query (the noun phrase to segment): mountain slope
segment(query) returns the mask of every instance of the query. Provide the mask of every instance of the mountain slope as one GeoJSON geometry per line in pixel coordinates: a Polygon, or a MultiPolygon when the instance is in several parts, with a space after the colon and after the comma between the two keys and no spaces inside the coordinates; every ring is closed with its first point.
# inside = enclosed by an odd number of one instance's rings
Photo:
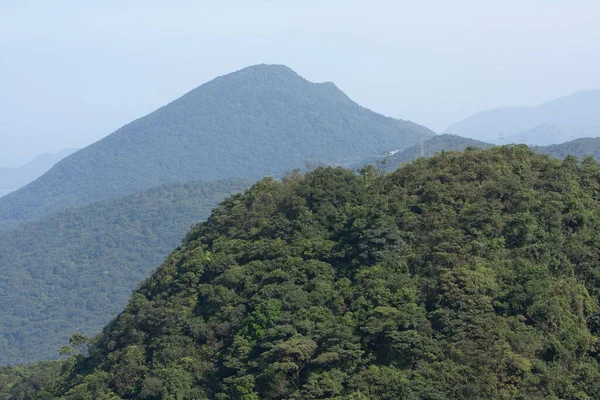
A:
{"type": "Polygon", "coordinates": [[[57,357],[59,349],[73,332],[96,333],[111,319],[111,313],[120,311],[136,285],[164,260],[169,251],[179,243],[191,225],[207,217],[212,209],[226,196],[247,186],[247,181],[233,179],[209,183],[193,182],[168,184],[142,192],[63,211],[0,234],[0,364],[26,362],[57,357]]]}
{"type": "Polygon", "coordinates": [[[541,154],[546,154],[552,157],[563,159],[570,155],[575,156],[581,159],[587,156],[590,156],[600,161],[600,138],[583,138],[560,144],[547,146],[536,146],[532,147],[532,150],[541,154]]]}
{"type": "Polygon", "coordinates": [[[224,76],[207,83],[145,117],[132,122],[107,137],[67,158],[31,185],[0,199],[0,229],[6,229],[27,221],[37,219],[49,212],[123,194],[168,182],[200,179],[211,180],[236,176],[244,178],[257,179],[267,175],[280,175],[287,170],[304,167],[306,162],[332,164],[350,164],[370,155],[377,155],[386,149],[409,146],[435,134],[419,125],[382,116],[357,105],[331,83],[316,84],[307,81],[285,66],[258,65],[224,76]]]}
{"type": "Polygon", "coordinates": [[[491,147],[491,144],[475,140],[454,135],[445,134],[443,135],[438,135],[420,144],[412,146],[406,149],[380,160],[380,163],[384,163],[384,168],[390,171],[394,170],[401,164],[415,160],[421,156],[421,149],[424,157],[430,157],[441,151],[462,151],[469,147],[481,148],[483,149],[491,147]]]}
{"type": "Polygon", "coordinates": [[[381,176],[371,169],[358,176],[340,168],[321,168],[304,176],[294,175],[280,182],[264,179],[247,192],[229,199],[188,235],[185,242],[133,295],[126,309],[91,343],[81,336],[73,336],[72,351],[89,352],[71,357],[50,389],[60,399],[333,399],[555,399],[600,398],[600,367],[598,361],[600,264],[598,260],[600,217],[600,166],[590,158],[580,166],[572,159],[561,161],[532,153],[524,145],[444,153],[406,165],[393,174],[381,176]]]}
{"type": "Polygon", "coordinates": [[[13,191],[31,182],[46,172],[55,164],[62,159],[77,151],[77,149],[66,149],[54,154],[45,153],[40,155],[28,163],[18,168],[14,168],[4,167],[0,168],[0,192],[5,191],[13,191]]]}
{"type": "MultiPolygon", "coordinates": [[[[544,103],[535,107],[506,107],[480,112],[447,128],[445,132],[494,143],[498,142],[499,133],[506,137],[514,135],[518,138],[520,134],[543,124],[552,123],[591,126],[600,126],[600,90],[592,90],[579,92],[544,103]]],[[[556,143],[564,142],[572,139],[570,136],[557,139],[556,143]]],[[[531,144],[548,144],[540,142],[531,144]]]]}

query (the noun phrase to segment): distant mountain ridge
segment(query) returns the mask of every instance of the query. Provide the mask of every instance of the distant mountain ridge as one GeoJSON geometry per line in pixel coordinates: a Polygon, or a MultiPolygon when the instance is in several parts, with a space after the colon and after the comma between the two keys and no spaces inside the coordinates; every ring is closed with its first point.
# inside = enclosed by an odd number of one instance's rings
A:
{"type": "Polygon", "coordinates": [[[44,153],[38,156],[26,164],[20,167],[0,167],[0,197],[8,192],[16,190],[31,182],[49,170],[54,165],[61,160],[77,151],[79,149],[66,149],[56,153],[44,153]]]}
{"type": "MultiPolygon", "coordinates": [[[[571,125],[593,127],[600,127],[600,90],[579,91],[571,95],[549,101],[534,107],[505,107],[479,112],[466,119],[456,123],[447,128],[444,132],[499,144],[499,135],[516,139],[530,130],[544,124],[571,125]]],[[[556,139],[556,143],[561,143],[574,138],[568,137],[570,128],[566,134],[556,139]]],[[[549,144],[551,143],[529,143],[527,144],[549,144]]]]}
{"type": "Polygon", "coordinates": [[[577,139],[583,138],[596,137],[600,136],[600,126],[590,126],[573,124],[555,123],[547,123],[535,127],[526,131],[511,135],[502,141],[507,144],[514,143],[521,143],[531,145],[545,146],[563,143],[577,139]]]}
{"type": "Polygon", "coordinates": [[[63,160],[37,181],[0,199],[0,230],[39,218],[54,211],[132,192],[167,182],[194,180],[214,180],[236,176],[253,180],[268,175],[282,175],[286,170],[304,167],[306,162],[349,165],[371,155],[377,155],[389,148],[402,148],[434,135],[431,130],[410,122],[392,119],[363,108],[351,100],[332,83],[312,84],[287,67],[278,65],[256,65],[215,79],[195,89],[169,104],[144,117],[130,123],[110,135],[63,160]]]}
{"type": "MultiPolygon", "coordinates": [[[[488,149],[494,146],[494,144],[480,141],[455,135],[445,134],[438,135],[418,145],[413,146],[388,156],[373,157],[364,160],[360,163],[355,164],[354,168],[360,168],[366,165],[375,165],[379,168],[388,171],[393,171],[401,164],[413,161],[421,157],[431,157],[440,152],[447,151],[463,151],[470,147],[473,148],[488,149]]],[[[593,157],[600,162],[600,138],[581,138],[575,140],[555,145],[545,146],[530,146],[531,150],[536,153],[548,155],[554,158],[563,159],[570,155],[582,159],[588,156],[593,157]]]]}

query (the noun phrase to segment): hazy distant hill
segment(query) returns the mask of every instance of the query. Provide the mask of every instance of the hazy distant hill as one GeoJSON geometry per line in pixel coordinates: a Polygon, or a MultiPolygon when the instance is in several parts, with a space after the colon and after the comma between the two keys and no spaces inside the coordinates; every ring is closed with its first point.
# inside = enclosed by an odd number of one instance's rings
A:
{"type": "Polygon", "coordinates": [[[596,137],[600,136],[600,126],[591,126],[570,124],[558,123],[547,123],[535,127],[529,130],[512,135],[504,139],[504,143],[508,144],[513,143],[521,143],[531,145],[546,146],[554,144],[558,144],[577,139],[584,138],[596,137]]]}
{"type": "Polygon", "coordinates": [[[211,180],[237,176],[254,179],[267,175],[279,175],[288,169],[304,167],[306,162],[332,164],[350,164],[392,148],[403,148],[435,135],[432,131],[416,124],[385,117],[360,106],[352,101],[332,83],[315,84],[304,79],[285,66],[271,65],[257,65],[213,80],[154,112],[127,125],[100,141],[63,160],[41,178],[24,188],[0,199],[0,229],[6,229],[60,209],[132,192],[167,182],[202,179],[211,180]]]}
{"type": "MultiPolygon", "coordinates": [[[[355,169],[370,164],[375,165],[380,169],[391,171],[395,170],[400,164],[415,160],[421,156],[421,148],[423,148],[423,157],[430,157],[439,152],[444,151],[462,151],[470,147],[485,149],[492,147],[493,144],[488,143],[458,136],[445,134],[436,136],[418,145],[413,146],[386,157],[373,157],[355,165],[355,169]]],[[[587,156],[591,156],[600,161],[600,138],[583,138],[556,145],[544,146],[530,146],[531,150],[539,154],[546,154],[555,158],[563,159],[570,155],[577,157],[582,159],[587,156]]]]}
{"type": "Polygon", "coordinates": [[[184,237],[191,225],[206,218],[217,204],[229,194],[243,190],[249,183],[239,179],[207,183],[193,182],[168,184],[142,192],[77,208],[65,210],[7,232],[0,233],[0,364],[26,362],[57,357],[59,349],[73,332],[97,333],[112,317],[112,313],[120,311],[138,283],[148,275],[184,237]]]}
{"type": "Polygon", "coordinates": [[[54,154],[45,153],[40,155],[28,163],[18,168],[0,167],[0,196],[7,194],[6,192],[18,189],[34,180],[46,172],[55,164],[62,159],[77,151],[77,149],[66,149],[54,154]]]}
{"type": "Polygon", "coordinates": [[[373,164],[378,166],[378,168],[390,171],[395,170],[399,164],[412,161],[420,157],[423,149],[423,157],[430,157],[441,151],[462,151],[469,147],[486,148],[493,146],[492,144],[476,140],[455,135],[443,134],[445,135],[438,135],[420,144],[412,146],[388,156],[373,157],[363,160],[361,163],[355,164],[354,168],[359,168],[365,165],[373,164]]]}
{"type": "MultiPolygon", "coordinates": [[[[523,133],[544,124],[562,124],[590,126],[600,126],[600,89],[591,91],[581,91],[569,96],[563,97],[547,102],[535,107],[506,107],[480,112],[447,128],[445,132],[490,142],[497,143],[501,133],[505,138],[516,134],[516,139],[523,133]]],[[[574,138],[567,136],[560,138],[556,138],[556,142],[561,143],[574,138]]],[[[544,144],[541,142],[533,144],[544,144]]]]}
{"type": "Polygon", "coordinates": [[[492,146],[491,144],[476,140],[453,135],[446,134],[437,136],[424,142],[422,147],[419,143],[419,145],[412,146],[389,157],[388,158],[388,163],[392,165],[396,165],[414,160],[421,156],[421,147],[423,151],[423,156],[430,157],[439,152],[444,151],[462,151],[469,147],[488,148],[492,146]]]}

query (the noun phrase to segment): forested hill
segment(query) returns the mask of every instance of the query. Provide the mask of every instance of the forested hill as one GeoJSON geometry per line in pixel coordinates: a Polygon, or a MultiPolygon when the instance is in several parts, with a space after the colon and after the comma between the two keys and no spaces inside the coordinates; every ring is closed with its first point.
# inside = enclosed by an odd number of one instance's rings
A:
{"type": "Polygon", "coordinates": [[[267,175],[277,176],[290,169],[303,168],[307,163],[350,164],[392,148],[406,147],[434,135],[433,131],[413,123],[388,118],[357,105],[332,83],[315,84],[304,79],[287,67],[274,65],[257,65],[216,79],[201,86],[162,108],[125,126],[109,136],[65,159],[35,182],[0,199],[0,230],[39,218],[50,212],[144,189],[167,182],[193,180],[210,180],[234,177],[257,179],[267,175]]]}
{"type": "Polygon", "coordinates": [[[344,169],[320,168],[304,176],[294,175],[280,181],[265,178],[249,191],[226,200],[208,220],[190,231],[183,246],[175,251],[133,295],[126,309],[91,343],[79,335],[72,338],[72,351],[88,352],[88,356],[75,355],[64,363],[60,378],[44,386],[59,399],[336,399],[600,399],[599,337],[600,237],[600,167],[594,159],[562,161],[533,153],[524,146],[507,146],[487,150],[469,149],[463,153],[449,152],[418,160],[382,177],[371,166],[358,175],[344,169]]]}
{"type": "Polygon", "coordinates": [[[59,212],[34,223],[26,224],[9,232],[0,233],[0,364],[25,362],[57,358],[61,347],[74,331],[95,334],[123,308],[136,285],[150,274],[180,242],[192,225],[208,217],[212,209],[227,196],[248,186],[248,182],[238,179],[208,183],[194,182],[168,184],[143,192],[59,212]]]}
{"type": "Polygon", "coordinates": [[[532,147],[533,151],[543,154],[547,154],[553,157],[564,159],[569,155],[581,157],[588,156],[594,157],[595,159],[600,160],[600,138],[583,138],[560,144],[547,146],[540,146],[532,147]]]}

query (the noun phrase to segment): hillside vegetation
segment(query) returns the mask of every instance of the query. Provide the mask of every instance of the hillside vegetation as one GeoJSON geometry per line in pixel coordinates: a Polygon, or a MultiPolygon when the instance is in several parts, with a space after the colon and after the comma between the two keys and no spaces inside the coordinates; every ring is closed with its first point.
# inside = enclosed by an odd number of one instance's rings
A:
{"type": "Polygon", "coordinates": [[[294,175],[280,181],[265,179],[221,204],[206,223],[199,224],[187,235],[185,242],[133,294],[126,309],[92,341],[77,335],[71,341],[72,357],[65,361],[59,377],[43,384],[45,399],[495,399],[600,399],[599,334],[600,165],[592,158],[557,160],[533,153],[524,146],[506,146],[485,150],[469,149],[463,153],[449,152],[415,161],[388,175],[380,175],[370,166],[357,175],[341,168],[320,168],[305,175],[294,175]]]}
{"type": "Polygon", "coordinates": [[[212,209],[227,196],[248,186],[248,182],[238,179],[209,183],[193,182],[168,184],[143,192],[59,212],[34,223],[27,224],[9,232],[0,233],[0,364],[57,358],[61,347],[73,332],[95,334],[123,308],[136,285],[161,263],[172,249],[177,246],[193,224],[208,217],[212,209]]]}
{"type": "Polygon", "coordinates": [[[570,155],[581,157],[586,156],[590,156],[600,161],[600,138],[583,138],[560,144],[547,146],[540,146],[532,147],[532,150],[536,152],[558,158],[563,159],[570,155]]]}
{"type": "Polygon", "coordinates": [[[352,101],[332,83],[315,84],[305,80],[287,67],[274,65],[257,65],[216,79],[193,90],[182,97],[146,116],[130,123],[96,143],[83,149],[63,160],[43,176],[31,184],[0,199],[0,230],[11,228],[25,222],[38,219],[51,212],[141,190],[168,182],[195,180],[210,180],[238,177],[256,180],[268,175],[279,176],[289,169],[303,168],[306,163],[350,164],[381,153],[390,148],[403,148],[435,135],[432,131],[416,124],[385,117],[362,107],[352,101]]]}

